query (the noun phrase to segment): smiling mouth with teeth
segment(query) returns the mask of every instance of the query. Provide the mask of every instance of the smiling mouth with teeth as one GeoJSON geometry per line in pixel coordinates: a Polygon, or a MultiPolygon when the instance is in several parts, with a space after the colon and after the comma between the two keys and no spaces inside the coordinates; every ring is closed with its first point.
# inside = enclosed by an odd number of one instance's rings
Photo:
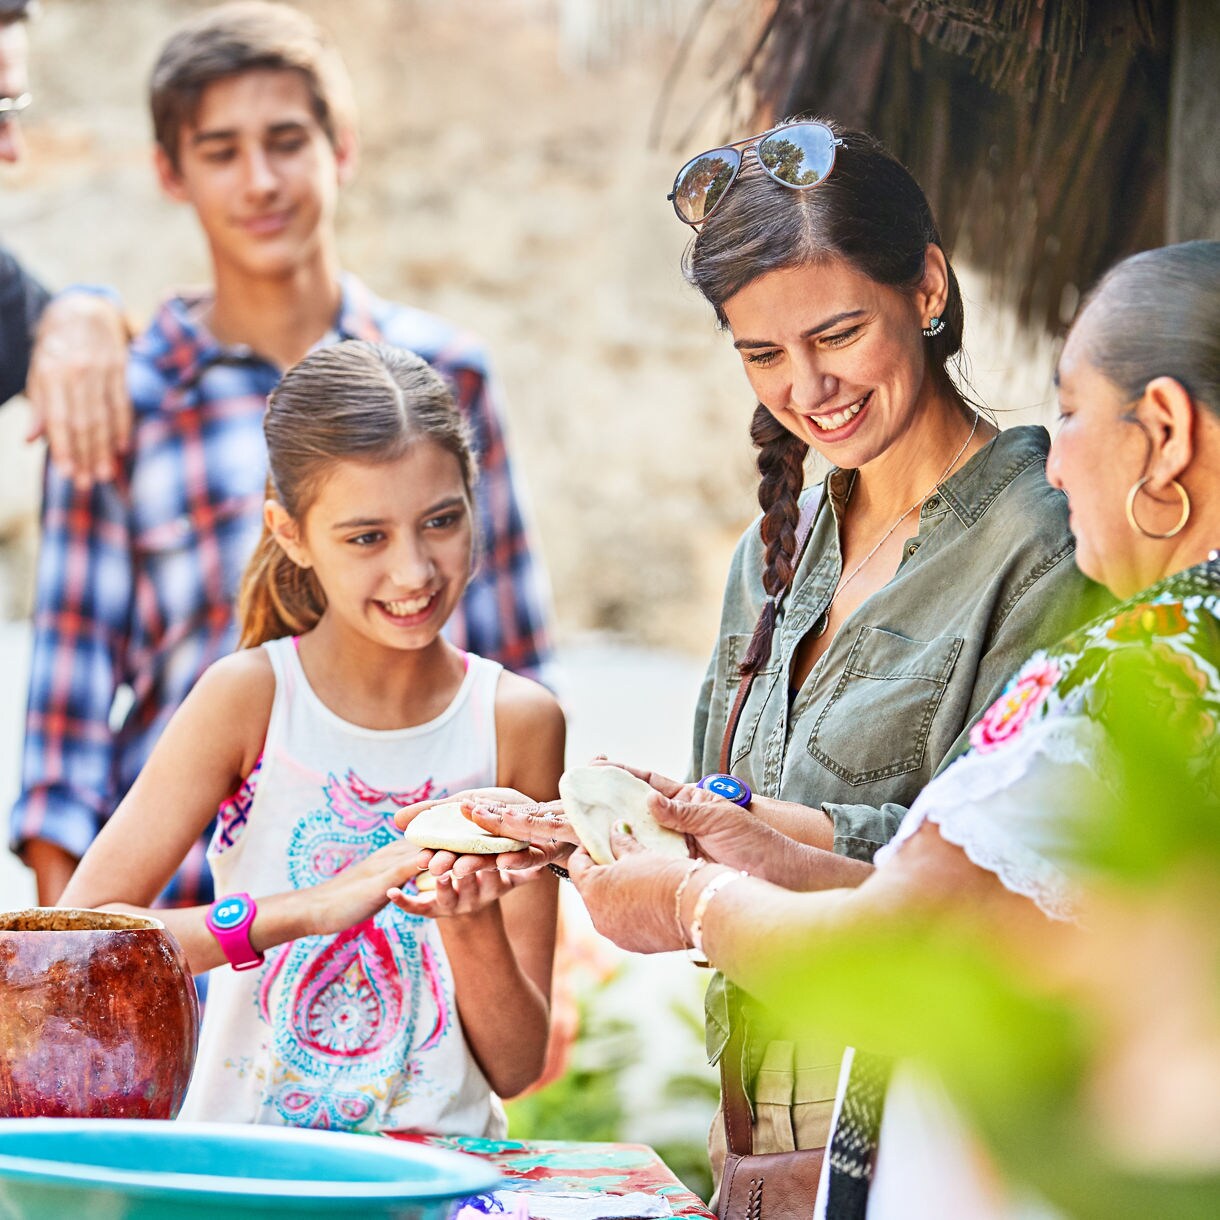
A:
{"type": "Polygon", "coordinates": [[[843,426],[858,414],[870,397],[871,391],[860,399],[844,408],[831,414],[825,415],[809,415],[805,417],[812,422],[822,431],[834,430],[843,426]]]}
{"type": "Polygon", "coordinates": [[[406,617],[417,614],[426,608],[434,598],[435,594],[415,598],[392,601],[384,601],[380,603],[393,617],[406,617]]]}

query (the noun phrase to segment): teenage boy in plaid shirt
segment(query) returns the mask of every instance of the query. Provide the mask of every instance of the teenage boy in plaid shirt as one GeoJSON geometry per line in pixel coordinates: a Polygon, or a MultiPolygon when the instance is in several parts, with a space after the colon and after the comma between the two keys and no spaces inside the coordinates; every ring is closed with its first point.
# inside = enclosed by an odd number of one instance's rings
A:
{"type": "MultiPolygon", "coordinates": [[[[481,467],[477,509],[482,533],[479,568],[450,627],[453,641],[536,678],[548,663],[544,580],[526,535],[504,446],[495,386],[479,343],[434,316],[379,300],[338,266],[334,225],[335,196],[356,165],[349,85],[338,57],[309,18],[288,6],[250,1],[206,10],[170,37],[153,72],[151,95],[158,175],[167,194],[194,207],[210,249],[215,289],[202,295],[170,297],[132,350],[128,376],[136,415],[132,449],[117,480],[85,494],[52,469],[46,477],[22,791],[12,814],[12,843],[37,875],[40,903],[54,902],[86,848],[136,776],[168,718],[205,668],[236,645],[233,598],[260,530],[267,472],[261,425],[265,398],[284,370],[318,344],[356,337],[389,342],[421,353],[449,380],[474,429],[481,467]]],[[[163,896],[177,906],[211,901],[201,842],[163,896]]]]}

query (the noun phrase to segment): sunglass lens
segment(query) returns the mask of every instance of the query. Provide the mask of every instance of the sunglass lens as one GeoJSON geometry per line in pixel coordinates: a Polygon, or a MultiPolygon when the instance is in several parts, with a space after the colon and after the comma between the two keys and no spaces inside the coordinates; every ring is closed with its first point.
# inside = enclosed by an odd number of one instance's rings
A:
{"type": "Polygon", "coordinates": [[[723,148],[702,154],[686,164],[679,173],[675,181],[673,203],[678,216],[688,223],[698,224],[710,213],[732,181],[741,161],[740,153],[733,149],[723,148]]]}
{"type": "Polygon", "coordinates": [[[759,160],[770,175],[780,181],[794,187],[804,187],[816,185],[828,174],[833,165],[835,145],[833,133],[823,124],[803,123],[786,127],[769,135],[757,145],[759,160]]]}

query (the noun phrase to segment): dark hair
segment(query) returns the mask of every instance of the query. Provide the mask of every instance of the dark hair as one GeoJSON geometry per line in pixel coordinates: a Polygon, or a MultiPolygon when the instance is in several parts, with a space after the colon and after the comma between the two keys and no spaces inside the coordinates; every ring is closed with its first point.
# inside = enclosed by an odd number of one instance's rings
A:
{"type": "MultiPolygon", "coordinates": [[[[833,121],[819,118],[841,138],[832,172],[813,189],[795,190],[775,181],[760,168],[756,155],[748,150],[737,178],[688,248],[684,269],[687,278],[712,305],[722,326],[727,323],[723,304],[739,291],[766,273],[840,258],[875,282],[903,290],[914,289],[924,276],[927,246],[942,244],[925,195],[905,167],[867,133],[841,129],[833,121]]],[[[808,446],[774,419],[760,403],[751,422],[751,437],[758,450],[759,502],[763,512],[760,531],[766,549],[763,581],[773,622],[774,603],[791,584],[794,568],[795,535],[808,446]]],[[[955,401],[965,402],[946,366],[961,350],[964,321],[962,293],[947,257],[948,293],[943,313],[944,329],[924,344],[932,375],[955,401]]],[[[769,622],[757,634],[741,666],[743,673],[753,672],[765,661],[770,643],[769,622]]]]}
{"type": "Polygon", "coordinates": [[[0,25],[4,25],[14,22],[24,20],[37,13],[39,6],[38,0],[0,0],[0,25]]]}
{"type": "Polygon", "coordinates": [[[315,117],[334,147],[341,130],[354,126],[355,114],[350,81],[339,54],[321,28],[307,15],[289,5],[256,0],[238,0],[206,9],[179,27],[164,45],[150,79],[150,102],[155,140],[176,170],[179,166],[181,130],[196,120],[204,89],[216,81],[260,69],[296,71],[305,79],[315,117]]]}
{"type": "MultiPolygon", "coordinates": [[[[268,496],[277,500],[294,520],[301,522],[334,464],[345,459],[373,463],[395,461],[421,439],[435,443],[458,460],[468,501],[472,501],[476,470],[469,429],[444,381],[422,358],[403,349],[353,339],[317,350],[288,370],[270,396],[264,423],[269,469],[268,496]]],[[[272,639],[311,630],[326,609],[326,597],[313,572],[292,562],[265,524],[262,535],[244,574],[238,600],[241,647],[252,647],[272,639]]]]}
{"type": "Polygon", "coordinates": [[[1137,253],[1114,266],[1085,297],[1072,328],[1079,326],[1087,360],[1130,400],[1140,397],[1149,382],[1159,376],[1174,377],[1194,397],[1220,415],[1220,240],[1198,240],[1137,253]]]}

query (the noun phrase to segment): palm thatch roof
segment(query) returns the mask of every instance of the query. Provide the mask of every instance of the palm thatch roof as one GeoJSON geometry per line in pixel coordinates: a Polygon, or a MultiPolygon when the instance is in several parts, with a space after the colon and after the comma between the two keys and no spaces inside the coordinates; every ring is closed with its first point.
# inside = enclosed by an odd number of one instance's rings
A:
{"type": "MultiPolygon", "coordinates": [[[[1001,295],[1015,302],[1023,319],[1057,330],[1073,308],[1079,291],[1120,256],[1164,242],[1170,111],[1172,0],[764,0],[760,30],[729,86],[732,95],[749,99],[759,128],[782,114],[819,113],[874,132],[912,171],[929,196],[946,245],[990,273],[1001,295]]],[[[1217,156],[1214,148],[1198,150],[1201,156],[1217,156]]]]}

